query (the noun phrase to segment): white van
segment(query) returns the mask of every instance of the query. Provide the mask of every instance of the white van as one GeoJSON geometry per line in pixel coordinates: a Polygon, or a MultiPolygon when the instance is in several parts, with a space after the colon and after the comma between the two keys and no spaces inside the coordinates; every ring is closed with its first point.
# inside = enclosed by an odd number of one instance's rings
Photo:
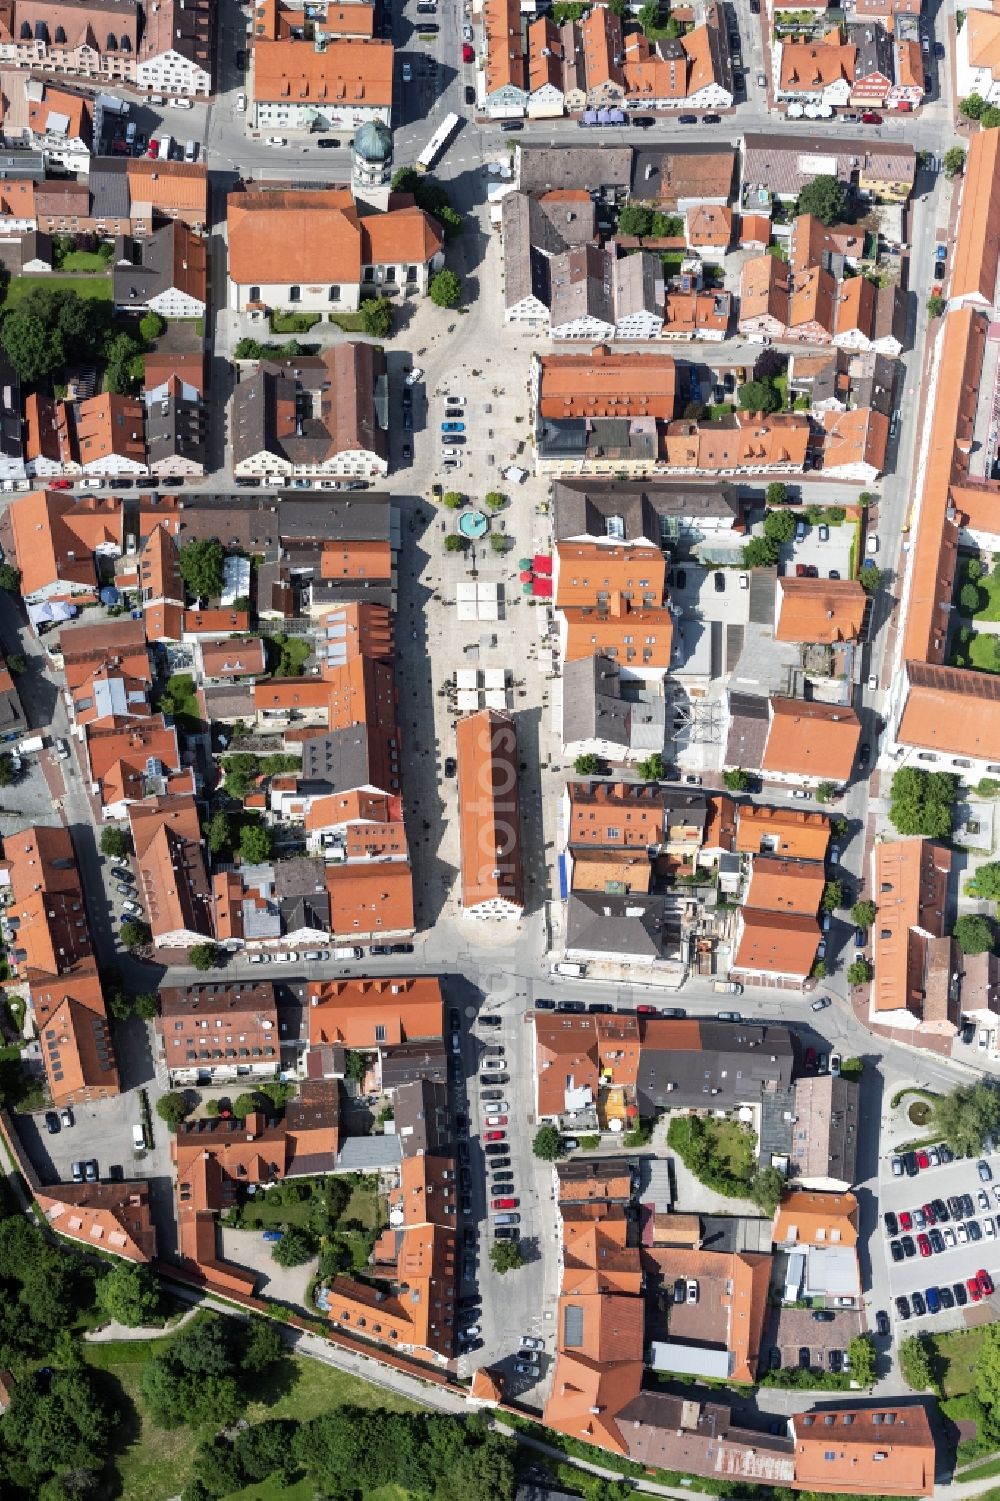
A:
{"type": "Polygon", "coordinates": [[[332,957],[336,960],[344,960],[361,959],[363,956],[363,951],[361,947],[357,946],[339,947],[334,949],[332,957]]]}
{"type": "Polygon", "coordinates": [[[185,146],[184,153],[184,160],[189,163],[195,162],[197,158],[198,148],[197,142],[193,140],[188,140],[185,146]]]}
{"type": "Polygon", "coordinates": [[[133,1146],[136,1151],[145,1151],[146,1147],[146,1140],[144,1127],[140,1124],[134,1124],[132,1129],[133,1137],[133,1146]]]}
{"type": "Polygon", "coordinates": [[[129,121],[126,127],[125,139],[127,144],[130,148],[134,146],[137,132],[136,121],[129,121]]]}
{"type": "Polygon", "coordinates": [[[169,160],[173,142],[169,134],[160,139],[158,151],[158,160],[169,160]]]}

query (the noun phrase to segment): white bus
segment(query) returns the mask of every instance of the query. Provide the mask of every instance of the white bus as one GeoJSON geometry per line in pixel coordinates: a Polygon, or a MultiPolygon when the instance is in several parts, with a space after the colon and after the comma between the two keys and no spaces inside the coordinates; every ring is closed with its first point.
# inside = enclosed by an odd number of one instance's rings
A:
{"type": "Polygon", "coordinates": [[[460,117],[455,113],[449,113],[437,129],[422,153],[418,156],[416,164],[417,170],[422,173],[428,172],[434,164],[448,142],[458,125],[460,117]]]}

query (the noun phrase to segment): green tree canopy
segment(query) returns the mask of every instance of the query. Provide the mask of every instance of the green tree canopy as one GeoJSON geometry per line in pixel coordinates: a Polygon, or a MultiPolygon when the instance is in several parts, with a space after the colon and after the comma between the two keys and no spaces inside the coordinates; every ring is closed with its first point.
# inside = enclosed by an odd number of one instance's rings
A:
{"type": "Polygon", "coordinates": [[[774,541],[782,543],[791,541],[795,535],[796,523],[795,517],[791,510],[769,510],[766,514],[764,520],[764,535],[774,541]]]}
{"type": "Polygon", "coordinates": [[[952,832],[954,804],[958,793],[958,778],[950,773],[925,771],[917,768],[902,768],[894,774],[890,789],[889,819],[899,833],[939,839],[948,839],[952,832]]]}
{"type": "Polygon", "coordinates": [[[936,292],[929,295],[927,299],[926,306],[928,316],[932,319],[942,316],[947,306],[945,298],[936,292]]]}
{"type": "MultiPolygon", "coordinates": [[[[620,235],[629,237],[644,238],[650,234],[652,225],[653,211],[651,207],[638,202],[626,203],[619,213],[617,229],[620,235]]],[[[655,0],[651,0],[655,8],[658,12],[655,0]]]]}
{"type": "Polygon", "coordinates": [[[263,863],[270,857],[272,846],[271,835],[266,827],[258,823],[245,823],[240,830],[240,855],[243,862],[250,865],[263,863]]]}
{"type": "Polygon", "coordinates": [[[360,311],[365,332],[375,338],[388,338],[392,330],[394,312],[392,302],[387,297],[368,298],[362,302],[360,311]]]}
{"type": "Polygon", "coordinates": [[[274,1243],[272,1247],[272,1257],[275,1263],[283,1267],[294,1267],[307,1261],[317,1253],[314,1239],[306,1230],[293,1226],[284,1230],[281,1240],[274,1243]]]}
{"type": "Polygon", "coordinates": [[[934,1102],[934,1118],[936,1129],[956,1155],[973,1156],[979,1155],[986,1137],[1000,1129],[1000,1092],[991,1084],[980,1082],[960,1085],[934,1102]]]}
{"type": "Polygon", "coordinates": [[[234,1355],[224,1321],[216,1317],[198,1318],[162,1347],[156,1346],[143,1368],[141,1383],[143,1397],[155,1421],[165,1428],[176,1428],[185,1423],[195,1425],[211,1422],[214,1427],[229,1425],[241,1414],[246,1400],[232,1371],[234,1355]]]}
{"type": "Polygon", "coordinates": [[[750,784],[750,776],[745,770],[738,768],[733,768],[723,772],[723,779],[726,789],[732,792],[742,792],[747,790],[750,784]]]}
{"type": "Polygon", "coordinates": [[[923,1392],[934,1385],[932,1358],[930,1343],[926,1333],[908,1337],[901,1342],[898,1353],[901,1373],[911,1388],[916,1391],[923,1392]]]}
{"type": "Polygon", "coordinates": [[[766,413],[774,412],[779,408],[781,400],[779,393],[770,382],[758,380],[741,383],[738,389],[739,406],[746,411],[766,413]]]}
{"type": "Polygon", "coordinates": [[[446,269],[436,273],[431,279],[429,286],[429,293],[431,300],[436,305],[445,309],[454,309],[461,303],[462,291],[461,283],[457,275],[452,271],[446,269]]]}
{"type": "Polygon", "coordinates": [[[965,150],[959,146],[951,146],[945,153],[943,159],[943,167],[946,177],[953,178],[963,172],[966,158],[965,150]]]}
{"type": "Polygon", "coordinates": [[[962,586],[959,595],[959,601],[962,611],[969,615],[975,615],[980,607],[980,591],[976,584],[970,581],[962,586]]]}
{"type": "Polygon", "coordinates": [[[777,543],[767,536],[757,536],[752,538],[742,547],[742,559],[744,567],[752,569],[757,568],[774,566],[778,561],[779,551],[777,543]]]}
{"type": "Polygon", "coordinates": [[[151,308],[139,319],[139,331],[146,343],[151,343],[160,337],[166,328],[166,320],[151,308]]]}
{"type": "Polygon", "coordinates": [[[216,598],[221,593],[224,580],[225,551],[221,543],[214,539],[193,539],[180,548],[179,561],[180,571],[188,593],[194,598],[216,598]]]}
{"type": "Polygon", "coordinates": [[[992,861],[980,865],[975,873],[974,881],[970,884],[974,889],[976,895],[982,898],[993,900],[1000,900],[1000,862],[992,861]]]}
{"type": "Polygon", "coordinates": [[[156,1316],[160,1304],[159,1286],[148,1267],[124,1261],[118,1263],[97,1282],[96,1295],[98,1305],[109,1319],[130,1327],[138,1327],[156,1316]]]}
{"type": "Polygon", "coordinates": [[[179,1125],[189,1114],[191,1108],[187,1101],[186,1097],[183,1093],[173,1091],[163,1094],[156,1102],[156,1112],[172,1131],[176,1132],[179,1125]]]}
{"type": "Polygon", "coordinates": [[[953,935],[963,954],[972,955],[989,952],[993,948],[995,939],[993,926],[988,918],[979,914],[963,914],[956,921],[953,935]]]}
{"type": "Polygon", "coordinates": [[[880,586],[884,575],[881,570],[869,560],[866,560],[859,572],[859,580],[866,592],[872,594],[876,592],[880,586]]]}
{"type": "Polygon", "coordinates": [[[868,1388],[874,1384],[876,1373],[876,1352],[873,1338],[868,1334],[862,1334],[852,1338],[848,1344],[848,1357],[852,1379],[862,1388],[868,1388]]]}
{"type": "Polygon", "coordinates": [[[984,99],[977,92],[973,92],[959,102],[959,113],[968,119],[975,121],[979,120],[986,106],[984,99]]]}
{"type": "Polygon", "coordinates": [[[558,1129],[552,1123],[545,1123],[538,1128],[533,1139],[533,1152],[535,1156],[545,1161],[553,1161],[563,1154],[563,1138],[558,1129]]]}
{"type": "Polygon", "coordinates": [[[750,1197],[766,1217],[772,1217],[777,1208],[784,1186],[784,1178],[780,1170],[773,1166],[766,1166],[754,1174],[750,1186],[750,1197]]]}
{"type": "Polygon", "coordinates": [[[821,903],[823,912],[833,912],[844,905],[842,882],[835,880],[826,880],[821,903]]]}
{"type": "Polygon", "coordinates": [[[465,546],[464,539],[456,533],[448,533],[444,539],[444,547],[446,551],[456,553],[460,551],[464,551],[465,546]]]}
{"type": "Polygon", "coordinates": [[[204,829],[205,838],[210,852],[216,856],[232,848],[232,828],[229,814],[223,810],[217,810],[213,815],[204,829]]]}
{"type": "Polygon", "coordinates": [[[152,935],[149,926],[145,921],[133,919],[126,919],[121,925],[119,934],[122,945],[130,952],[135,952],[145,947],[150,943],[152,935]]]}
{"type": "Polygon", "coordinates": [[[101,832],[99,845],[102,854],[115,859],[122,859],[131,855],[133,851],[133,845],[131,836],[127,831],[112,827],[104,827],[101,832]]]}
{"type": "Polygon", "coordinates": [[[847,198],[844,188],[834,176],[821,174],[805,185],[800,193],[798,201],[798,213],[812,215],[828,226],[843,222],[847,212],[847,198]]]}
{"type": "Polygon", "coordinates": [[[858,900],[851,906],[851,920],[858,928],[871,929],[876,919],[877,911],[876,904],[870,900],[858,900]]]}
{"type": "Polygon", "coordinates": [[[828,803],[836,795],[837,789],[836,784],[827,780],[820,782],[817,786],[815,794],[817,801],[822,804],[828,803]]]}
{"type": "Polygon", "coordinates": [[[596,776],[600,769],[600,760],[597,755],[589,753],[578,756],[574,762],[574,771],[578,776],[589,777],[596,776]]]}
{"type": "Polygon", "coordinates": [[[21,577],[20,570],[8,563],[2,563],[0,567],[0,591],[8,593],[20,593],[21,577]]]}
{"type": "Polygon", "coordinates": [[[490,1249],[489,1257],[492,1269],[502,1276],[510,1271],[520,1269],[524,1264],[524,1258],[518,1242],[504,1240],[494,1242],[490,1249]]]}
{"type": "Polygon", "coordinates": [[[219,951],[213,943],[202,943],[192,947],[188,956],[193,967],[200,972],[205,972],[215,967],[218,962],[219,951]]]}
{"type": "Polygon", "coordinates": [[[667,773],[661,754],[654,752],[636,765],[637,775],[644,781],[655,782],[665,780],[667,773]]]}
{"type": "Polygon", "coordinates": [[[852,986],[859,986],[869,983],[872,977],[872,967],[867,959],[860,957],[851,962],[847,970],[847,981],[852,986]]]}
{"type": "Polygon", "coordinates": [[[772,481],[767,486],[765,492],[765,503],[768,508],[785,505],[789,500],[788,487],[784,482],[772,481]]]}

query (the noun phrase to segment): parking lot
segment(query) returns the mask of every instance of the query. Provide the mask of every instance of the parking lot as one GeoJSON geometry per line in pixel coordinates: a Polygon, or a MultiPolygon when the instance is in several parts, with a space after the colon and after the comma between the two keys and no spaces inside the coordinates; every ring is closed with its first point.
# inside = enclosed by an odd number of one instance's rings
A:
{"type": "MultiPolygon", "coordinates": [[[[927,1288],[966,1282],[982,1268],[996,1281],[1000,1273],[1000,1259],[995,1232],[1000,1205],[994,1188],[1000,1187],[1000,1156],[983,1154],[993,1175],[992,1182],[982,1183],[974,1160],[964,1159],[919,1172],[915,1178],[893,1176],[888,1158],[883,1162],[880,1192],[880,1218],[878,1234],[887,1269],[891,1305],[887,1310],[895,1322],[897,1338],[901,1336],[901,1323],[907,1334],[918,1327],[939,1329],[960,1328],[971,1322],[981,1323],[983,1303],[1000,1310],[996,1296],[976,1304],[971,1297],[965,1307],[942,1308],[937,1315],[915,1316],[903,1323],[894,1304],[899,1294],[911,1299],[915,1290],[925,1297],[927,1288]],[[971,1217],[979,1227],[982,1239],[952,1246],[926,1257],[918,1254],[898,1263],[892,1260],[882,1218],[885,1212],[912,1212],[935,1198],[947,1199],[968,1193],[972,1196],[975,1215],[962,1217],[966,1225],[971,1217]],[[979,1192],[986,1192],[988,1208],[979,1204],[979,1192]],[[995,1228],[992,1237],[986,1232],[987,1221],[995,1228]]],[[[933,1228],[955,1231],[956,1222],[949,1214],[949,1220],[933,1228]]],[[[915,1225],[909,1233],[916,1244],[918,1234],[927,1233],[915,1225]]]]}
{"type": "Polygon", "coordinates": [[[761,1347],[762,1370],[777,1364],[771,1352],[776,1349],[780,1352],[781,1366],[786,1369],[802,1365],[815,1369],[830,1370],[830,1352],[846,1353],[851,1340],[863,1332],[861,1315],[858,1310],[814,1310],[786,1307],[772,1309],[761,1347]]]}

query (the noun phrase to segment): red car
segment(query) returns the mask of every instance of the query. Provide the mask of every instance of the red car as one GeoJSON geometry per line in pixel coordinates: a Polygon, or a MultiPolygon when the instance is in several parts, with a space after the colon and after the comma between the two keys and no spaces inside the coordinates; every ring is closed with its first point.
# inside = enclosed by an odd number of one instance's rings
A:
{"type": "Polygon", "coordinates": [[[924,1151],[917,1152],[917,1162],[920,1170],[924,1170],[928,1169],[930,1164],[928,1154],[924,1151]]]}
{"type": "Polygon", "coordinates": [[[979,1287],[983,1296],[988,1296],[993,1294],[994,1290],[994,1285],[991,1277],[985,1269],[980,1269],[977,1274],[977,1278],[979,1287]]]}
{"type": "Polygon", "coordinates": [[[862,111],[861,118],[862,123],[872,125],[880,125],[884,122],[881,114],[874,110],[862,111]]]}
{"type": "Polygon", "coordinates": [[[491,1201],[493,1210],[511,1210],[517,1208],[519,1203],[519,1199],[515,1197],[506,1197],[504,1198],[498,1198],[491,1201]]]}
{"type": "Polygon", "coordinates": [[[146,156],[150,159],[157,159],[159,152],[159,142],[155,140],[151,140],[147,149],[146,156]]]}
{"type": "Polygon", "coordinates": [[[917,1244],[921,1257],[930,1257],[932,1253],[930,1243],[926,1234],[920,1233],[917,1237],[917,1244]]]}
{"type": "Polygon", "coordinates": [[[933,1227],[936,1223],[936,1216],[932,1206],[929,1204],[924,1204],[922,1210],[928,1227],[933,1227]]]}
{"type": "Polygon", "coordinates": [[[644,1015],[652,1015],[658,1013],[658,1007],[644,1002],[636,1007],[637,1014],[644,1015]]]}
{"type": "Polygon", "coordinates": [[[808,576],[807,571],[807,565],[800,563],[796,565],[796,577],[800,578],[804,578],[808,576]]]}
{"type": "Polygon", "coordinates": [[[72,488],[72,481],[67,478],[57,478],[49,481],[48,487],[53,489],[62,490],[68,490],[72,488]]]}
{"type": "Polygon", "coordinates": [[[485,1133],[483,1139],[486,1143],[500,1142],[504,1140],[507,1133],[503,1130],[493,1130],[485,1133]]]}
{"type": "Polygon", "coordinates": [[[913,1227],[912,1216],[909,1211],[901,1211],[899,1217],[900,1228],[905,1231],[911,1231],[913,1227]]]}
{"type": "Polygon", "coordinates": [[[976,1278],[970,1276],[967,1280],[966,1284],[970,1298],[974,1302],[981,1301],[982,1293],[979,1283],[976,1278]]]}
{"type": "Polygon", "coordinates": [[[470,63],[474,61],[474,51],[472,46],[468,43],[463,43],[462,52],[462,59],[463,63],[470,63]]]}

